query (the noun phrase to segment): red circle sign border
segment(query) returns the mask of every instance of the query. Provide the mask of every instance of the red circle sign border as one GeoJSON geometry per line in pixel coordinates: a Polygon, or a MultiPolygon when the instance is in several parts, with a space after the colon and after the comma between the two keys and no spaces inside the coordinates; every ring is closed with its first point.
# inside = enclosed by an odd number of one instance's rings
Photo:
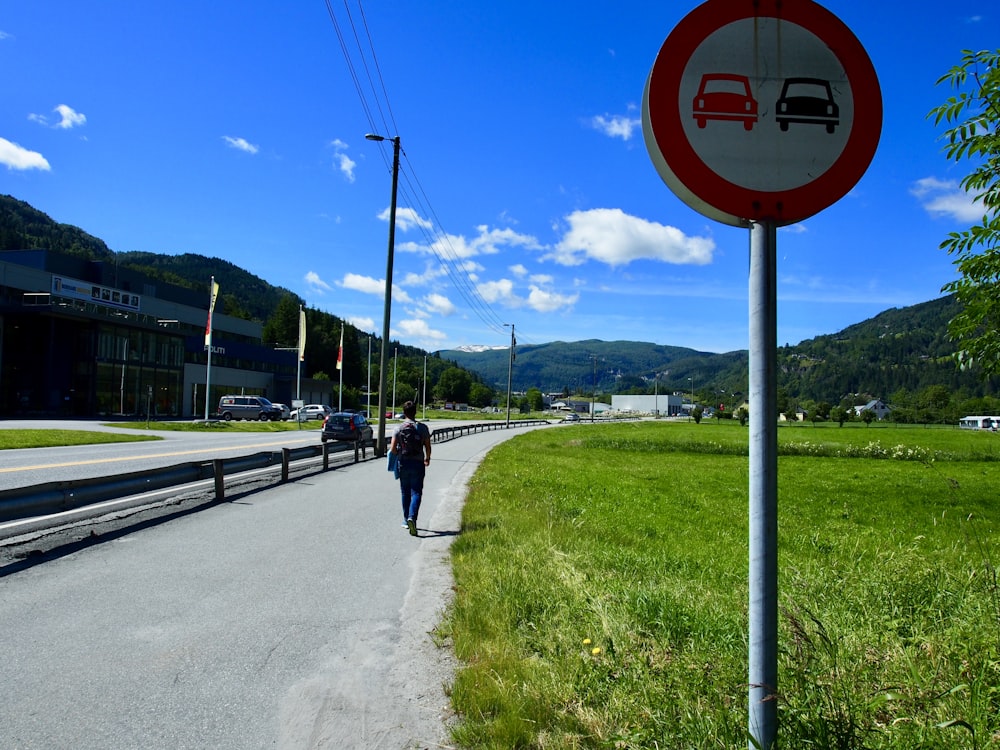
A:
{"type": "Polygon", "coordinates": [[[649,77],[647,100],[649,127],[663,161],[674,176],[693,196],[719,212],[705,215],[740,226],[749,221],[769,220],[779,225],[795,223],[815,214],[842,198],[857,182],[868,168],[880,139],[882,119],[882,99],[876,73],[866,51],[851,31],[832,13],[810,0],[763,0],[734,3],[730,0],[708,0],[685,16],[669,35],[661,48],[649,77]],[[710,34],[728,24],[752,17],[770,17],[799,25],[824,42],[844,67],[855,103],[855,118],[845,148],[832,166],[811,182],[793,189],[773,192],[752,190],[735,184],[721,177],[705,164],[687,139],[681,119],[679,89],[685,67],[697,48],[710,34]]]}

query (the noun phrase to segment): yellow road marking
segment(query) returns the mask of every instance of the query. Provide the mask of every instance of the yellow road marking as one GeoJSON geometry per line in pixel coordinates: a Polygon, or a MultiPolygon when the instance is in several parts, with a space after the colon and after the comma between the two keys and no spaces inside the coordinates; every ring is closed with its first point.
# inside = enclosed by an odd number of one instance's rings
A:
{"type": "Polygon", "coordinates": [[[66,467],[139,460],[208,453],[218,453],[219,451],[266,447],[271,447],[274,443],[259,443],[240,446],[221,447],[217,446],[198,450],[189,450],[121,457],[42,464],[28,466],[5,468],[0,468],[0,473],[8,473],[66,467]]]}

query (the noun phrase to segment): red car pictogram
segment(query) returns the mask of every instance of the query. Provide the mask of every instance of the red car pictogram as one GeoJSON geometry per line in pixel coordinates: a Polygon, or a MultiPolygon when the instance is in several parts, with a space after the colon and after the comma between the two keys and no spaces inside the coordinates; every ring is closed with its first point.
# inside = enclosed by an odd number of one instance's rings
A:
{"type": "Polygon", "coordinates": [[[750,131],[758,118],[758,103],[752,96],[748,76],[730,74],[714,73],[702,75],[698,93],[693,101],[693,115],[699,128],[704,128],[708,120],[741,121],[745,130],[750,131]]]}

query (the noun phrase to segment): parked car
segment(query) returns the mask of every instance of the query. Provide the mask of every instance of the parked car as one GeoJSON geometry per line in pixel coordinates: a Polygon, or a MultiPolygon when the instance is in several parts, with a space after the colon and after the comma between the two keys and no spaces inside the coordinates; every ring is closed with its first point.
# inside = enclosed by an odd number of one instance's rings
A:
{"type": "Polygon", "coordinates": [[[321,439],[324,443],[329,440],[367,444],[374,444],[374,433],[371,425],[362,414],[347,412],[335,412],[326,417],[323,425],[321,439]]]}
{"type": "Polygon", "coordinates": [[[327,405],[315,404],[308,404],[299,409],[290,411],[290,418],[296,421],[323,420],[329,415],[333,413],[332,408],[327,405]]]}
{"type": "Polygon", "coordinates": [[[219,417],[226,421],[241,419],[265,421],[277,421],[280,417],[281,412],[267,399],[261,396],[226,395],[220,398],[218,409],[219,417]]]}
{"type": "Polygon", "coordinates": [[[288,420],[290,417],[290,410],[288,406],[284,404],[280,403],[272,402],[272,405],[276,408],[280,410],[281,414],[279,418],[281,420],[288,420]]]}
{"type": "Polygon", "coordinates": [[[580,416],[575,413],[570,413],[565,416],[563,421],[570,422],[575,422],[580,421],[580,416]]]}

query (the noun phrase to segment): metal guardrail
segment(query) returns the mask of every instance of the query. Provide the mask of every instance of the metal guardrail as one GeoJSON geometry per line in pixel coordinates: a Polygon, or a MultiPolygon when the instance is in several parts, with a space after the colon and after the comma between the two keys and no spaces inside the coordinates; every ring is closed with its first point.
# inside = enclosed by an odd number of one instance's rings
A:
{"type": "MultiPolygon", "coordinates": [[[[64,512],[103,502],[196,482],[214,479],[216,500],[225,498],[225,477],[281,464],[281,482],[288,481],[293,462],[322,457],[322,471],[328,470],[330,454],[354,450],[353,463],[367,458],[367,447],[359,443],[324,443],[320,445],[255,453],[244,456],[197,462],[189,462],[160,468],[96,478],[60,481],[0,491],[0,522],[10,521],[64,512]]],[[[442,442],[478,432],[506,428],[506,422],[491,422],[440,428],[432,431],[431,442],[442,442]]],[[[546,424],[545,420],[522,420],[510,423],[511,427],[546,424]]]]}
{"type": "Polygon", "coordinates": [[[244,456],[178,464],[166,467],[88,479],[59,481],[0,491],[0,522],[52,514],[80,508],[102,502],[211,479],[215,479],[215,494],[217,499],[224,499],[225,477],[270,466],[281,465],[281,481],[287,481],[292,462],[321,457],[324,471],[329,469],[329,454],[354,450],[354,463],[366,457],[366,448],[361,444],[338,443],[256,453],[244,456]]]}

